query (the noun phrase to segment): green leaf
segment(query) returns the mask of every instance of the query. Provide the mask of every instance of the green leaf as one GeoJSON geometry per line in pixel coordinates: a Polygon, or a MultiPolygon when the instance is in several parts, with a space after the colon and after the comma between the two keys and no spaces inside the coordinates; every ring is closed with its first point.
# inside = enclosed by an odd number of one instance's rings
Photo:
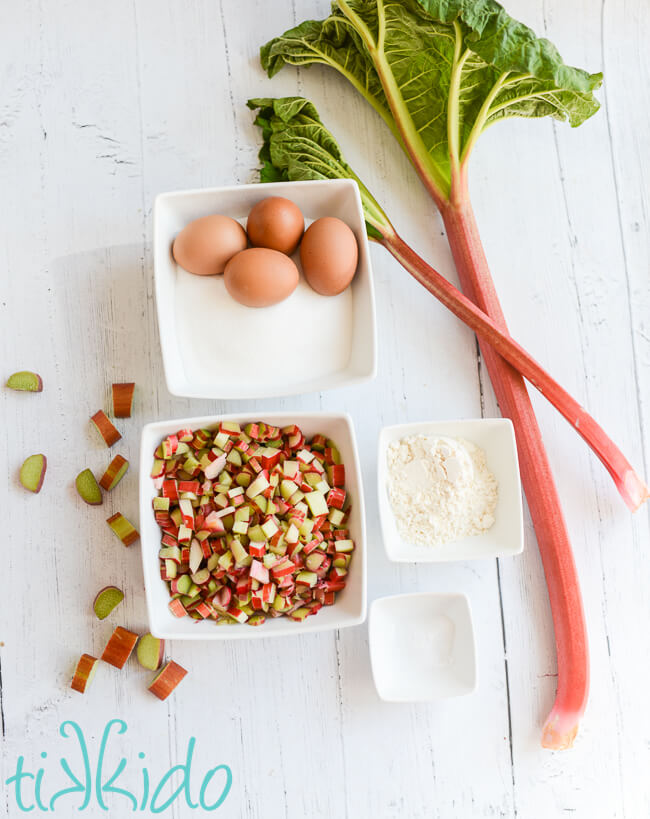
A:
{"type": "Polygon", "coordinates": [[[528,27],[510,17],[495,0],[336,0],[331,15],[323,21],[307,21],[265,44],[261,51],[262,64],[271,77],[287,64],[298,65],[321,64],[334,68],[347,78],[385,120],[422,175],[429,179],[435,195],[448,197],[453,173],[468,156],[481,133],[494,122],[512,117],[534,117],[551,116],[577,126],[597,111],[599,105],[592,92],[601,85],[602,76],[567,66],[549,40],[538,38],[528,27]]]}
{"type": "Polygon", "coordinates": [[[262,130],[263,142],[259,155],[261,161],[260,178],[262,182],[349,178],[355,180],[359,187],[368,233],[371,238],[380,238],[383,230],[391,229],[390,223],[382,209],[364,184],[347,163],[335,139],[322,123],[315,106],[309,101],[299,96],[278,99],[264,98],[248,100],[248,107],[257,111],[255,122],[262,130]]]}

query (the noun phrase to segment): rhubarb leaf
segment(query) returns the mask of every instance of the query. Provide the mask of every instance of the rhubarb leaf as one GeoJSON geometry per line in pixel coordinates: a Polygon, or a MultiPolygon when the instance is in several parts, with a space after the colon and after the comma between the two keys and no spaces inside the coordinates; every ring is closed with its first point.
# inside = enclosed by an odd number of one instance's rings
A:
{"type": "Polygon", "coordinates": [[[384,119],[419,169],[430,178],[436,192],[441,198],[449,195],[452,172],[467,158],[480,134],[494,122],[512,117],[553,117],[578,126],[598,110],[599,104],[592,92],[601,85],[602,76],[567,66],[553,45],[507,14],[495,0],[335,0],[331,15],[323,21],[306,21],[261,48],[261,63],[271,77],[287,64],[302,65],[317,63],[333,67],[346,77],[384,119]]]}
{"type": "Polygon", "coordinates": [[[293,181],[350,178],[356,181],[359,187],[368,233],[371,238],[380,238],[382,228],[390,228],[390,223],[384,212],[367,188],[346,162],[335,139],[322,123],[315,107],[310,101],[298,96],[278,99],[263,98],[248,100],[248,107],[258,111],[255,122],[262,130],[263,144],[259,154],[262,165],[260,172],[260,182],[293,181]]]}

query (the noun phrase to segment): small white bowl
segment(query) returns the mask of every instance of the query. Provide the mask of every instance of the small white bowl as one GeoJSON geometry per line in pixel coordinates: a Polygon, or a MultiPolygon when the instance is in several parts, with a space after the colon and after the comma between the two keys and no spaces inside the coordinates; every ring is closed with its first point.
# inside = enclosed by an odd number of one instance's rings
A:
{"type": "Polygon", "coordinates": [[[372,602],[369,621],[369,640],[372,670],[376,688],[380,699],[391,702],[423,702],[471,694],[477,687],[476,650],[469,600],[464,594],[442,593],[415,593],[380,598],[372,602]]]}
{"type": "MultiPolygon", "coordinates": [[[[173,395],[218,399],[268,398],[324,390],[367,381],[376,375],[376,338],[374,293],[366,229],[358,186],[352,179],[242,185],[165,193],[156,197],[154,215],[154,273],[160,339],[167,387],[173,395]],[[245,224],[248,213],[257,202],[274,195],[289,198],[302,210],[307,225],[321,216],[336,216],[348,224],[355,234],[359,249],[358,269],[350,287],[336,297],[319,296],[302,277],[291,297],[271,307],[254,309],[236,303],[226,290],[222,276],[194,276],[177,265],[171,254],[172,242],[181,229],[194,219],[213,213],[227,214],[245,224]]],[[[292,257],[300,270],[299,252],[292,257]]]]}
{"type": "Polygon", "coordinates": [[[380,519],[385,550],[389,559],[394,562],[438,562],[511,556],[521,553],[524,547],[522,493],[514,431],[510,419],[492,418],[484,419],[414,423],[384,427],[380,432],[378,450],[378,492],[380,519]],[[484,533],[441,545],[421,545],[406,542],[398,531],[388,492],[387,448],[391,442],[415,434],[464,438],[485,450],[488,467],[498,481],[498,495],[494,525],[484,533]]]}
{"type": "Polygon", "coordinates": [[[178,640],[238,640],[302,634],[335,629],[361,624],[366,619],[367,597],[367,567],[364,499],[358,453],[352,420],[348,414],[257,412],[160,421],[144,425],[141,438],[139,493],[141,549],[147,609],[151,633],[158,638],[178,640]],[[158,554],[162,533],[154,518],[151,500],[158,494],[150,477],[154,451],[164,437],[180,429],[212,428],[221,421],[236,421],[242,424],[257,421],[266,421],[278,426],[297,424],[308,438],[320,432],[335,441],[346,469],[346,489],[351,497],[352,505],[348,527],[355,546],[346,588],[337,594],[335,603],[300,622],[295,622],[286,617],[268,618],[263,625],[255,627],[244,624],[218,625],[212,620],[196,621],[188,617],[176,618],[168,609],[170,597],[167,585],[160,577],[158,554]]]}

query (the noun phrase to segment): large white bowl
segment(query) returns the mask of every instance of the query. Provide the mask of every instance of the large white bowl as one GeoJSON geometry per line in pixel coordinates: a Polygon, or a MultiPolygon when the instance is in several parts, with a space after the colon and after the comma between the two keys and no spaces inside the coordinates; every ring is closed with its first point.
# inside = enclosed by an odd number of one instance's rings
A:
{"type": "Polygon", "coordinates": [[[501,557],[520,554],[524,546],[522,494],[514,430],[510,420],[502,418],[412,423],[384,427],[380,432],[378,450],[378,497],[381,527],[385,549],[389,560],[396,562],[436,562],[501,557]],[[494,525],[483,533],[440,545],[422,545],[406,542],[398,530],[388,492],[387,447],[393,441],[416,434],[465,438],[485,450],[488,467],[498,481],[498,495],[494,525]]]}
{"type": "MultiPolygon", "coordinates": [[[[370,380],[376,373],[376,338],[374,294],[366,230],[358,185],[351,179],[244,185],[164,193],[156,197],[154,215],[154,271],[159,330],[166,382],[173,395],[219,399],[263,398],[325,390],[370,380]],[[295,202],[303,213],[307,225],[321,216],[335,216],[346,222],[355,234],[359,249],[358,269],[350,286],[336,297],[325,297],[312,290],[302,275],[294,293],[287,300],[267,308],[250,308],[235,302],[226,290],[222,276],[193,276],[174,262],[170,249],[177,233],[192,220],[213,213],[227,214],[244,224],[251,207],[268,196],[283,196],[295,202]]],[[[300,270],[299,252],[292,257],[300,270]]]]}
{"type": "Polygon", "coordinates": [[[360,624],[365,620],[367,604],[367,568],[364,500],[358,454],[352,420],[348,414],[255,412],[251,413],[177,419],[150,423],[143,428],[141,439],[140,465],[140,535],[146,602],[151,633],[156,637],[177,640],[236,640],[302,634],[341,628],[360,624]],[[346,468],[346,488],[352,500],[352,505],[348,528],[355,547],[345,590],[337,594],[335,605],[322,607],[319,612],[300,622],[291,621],[288,617],[268,618],[263,625],[255,627],[244,624],[218,625],[212,620],[196,621],[189,617],[177,618],[168,609],[170,598],[167,584],[160,578],[158,554],[162,534],[153,516],[152,500],[157,494],[150,475],[154,451],[165,436],[184,428],[196,429],[215,427],[222,419],[243,423],[265,421],[278,426],[297,424],[308,438],[320,433],[335,440],[346,468]]]}

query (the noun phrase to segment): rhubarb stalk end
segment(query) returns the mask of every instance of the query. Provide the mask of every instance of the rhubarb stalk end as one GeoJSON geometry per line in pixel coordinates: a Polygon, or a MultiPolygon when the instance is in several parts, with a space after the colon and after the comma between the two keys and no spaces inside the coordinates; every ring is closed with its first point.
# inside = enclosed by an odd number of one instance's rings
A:
{"type": "Polygon", "coordinates": [[[572,747],[578,731],[578,717],[574,714],[561,713],[553,709],[546,722],[543,728],[541,746],[551,750],[566,750],[572,747]]]}

